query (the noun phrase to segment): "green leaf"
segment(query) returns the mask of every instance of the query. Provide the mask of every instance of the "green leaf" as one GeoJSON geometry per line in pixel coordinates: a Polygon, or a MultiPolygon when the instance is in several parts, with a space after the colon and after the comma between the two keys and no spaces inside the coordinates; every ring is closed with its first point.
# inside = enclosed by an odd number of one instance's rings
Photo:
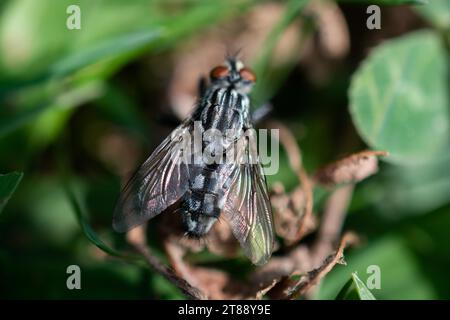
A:
{"type": "Polygon", "coordinates": [[[352,276],[344,285],[336,297],[335,300],[359,300],[355,296],[356,291],[353,285],[354,285],[354,281],[352,276]]]}
{"type": "Polygon", "coordinates": [[[450,31],[450,1],[446,0],[433,0],[428,4],[424,6],[419,6],[415,7],[416,10],[436,27],[445,30],[450,31]]]}
{"type": "Polygon", "coordinates": [[[86,216],[86,211],[82,202],[78,198],[74,191],[67,181],[63,181],[64,189],[71,204],[75,212],[77,219],[84,234],[88,240],[100,249],[105,252],[113,256],[122,258],[127,259],[136,259],[135,257],[124,254],[112,248],[105,243],[98,235],[92,227],[89,222],[86,216]]]}
{"type": "Polygon", "coordinates": [[[357,273],[353,273],[352,276],[356,289],[357,292],[361,300],[376,300],[372,293],[371,292],[360,279],[357,275],[357,273]]]}
{"type": "Polygon", "coordinates": [[[325,277],[315,298],[320,299],[332,299],[336,298],[336,293],[340,291],[348,280],[352,275],[353,271],[357,271],[359,276],[363,282],[372,274],[368,267],[374,265],[379,267],[381,277],[380,288],[374,291],[378,299],[436,299],[438,296],[431,282],[428,278],[428,274],[426,270],[420,266],[414,254],[401,234],[395,234],[388,234],[374,239],[370,239],[367,244],[363,246],[350,251],[346,254],[345,259],[347,263],[346,267],[337,266],[325,277]]]}
{"type": "Polygon", "coordinates": [[[0,174],[0,214],[10,198],[15,191],[23,176],[23,172],[10,172],[12,173],[4,174],[0,174]]]}
{"type": "Polygon", "coordinates": [[[450,166],[450,157],[445,158],[443,157],[429,163],[413,166],[401,166],[385,167],[384,180],[380,186],[380,193],[374,203],[380,209],[380,213],[386,217],[395,218],[402,216],[428,212],[437,208],[450,201],[450,173],[448,169],[450,166]],[[385,187],[389,184],[389,188],[385,187]]]}
{"type": "Polygon", "coordinates": [[[106,58],[110,58],[135,50],[145,47],[154,41],[160,34],[159,30],[145,30],[143,31],[133,32],[129,34],[121,35],[115,38],[111,39],[68,56],[57,62],[51,69],[51,73],[57,76],[63,76],[78,70],[82,68],[106,58]]]}
{"type": "MultiPolygon", "coordinates": [[[[79,84],[59,93],[57,87],[54,91],[52,96],[41,98],[37,101],[33,101],[22,103],[20,110],[13,113],[4,115],[0,114],[1,118],[0,123],[0,138],[5,136],[26,125],[33,124],[35,129],[40,127],[41,131],[47,131],[46,135],[55,137],[63,127],[64,122],[63,118],[67,119],[73,108],[96,98],[102,95],[104,87],[103,83],[99,81],[92,81],[79,84]],[[58,124],[48,122],[44,124],[46,116],[52,115],[56,117],[60,116],[61,120],[58,124]],[[55,128],[50,127],[55,126],[55,128]]],[[[35,140],[39,138],[37,132],[30,132],[31,139],[35,140]]],[[[27,93],[22,96],[26,99],[27,93]]]]}
{"type": "Polygon", "coordinates": [[[48,109],[48,104],[44,104],[40,105],[35,106],[37,107],[27,109],[15,114],[6,116],[2,116],[0,123],[0,138],[5,136],[17,129],[32,122],[34,120],[46,110],[48,109]]]}
{"type": "Polygon", "coordinates": [[[344,286],[341,290],[335,300],[377,300],[370,291],[361,280],[358,276],[356,272],[354,272],[349,280],[344,286]]]}
{"type": "Polygon", "coordinates": [[[437,34],[429,31],[419,31],[384,43],[376,48],[352,77],[349,95],[350,101],[350,112],[354,123],[361,136],[373,149],[384,150],[388,151],[391,156],[386,158],[387,161],[410,163],[418,163],[449,151],[449,123],[447,69],[446,53],[437,34]]]}

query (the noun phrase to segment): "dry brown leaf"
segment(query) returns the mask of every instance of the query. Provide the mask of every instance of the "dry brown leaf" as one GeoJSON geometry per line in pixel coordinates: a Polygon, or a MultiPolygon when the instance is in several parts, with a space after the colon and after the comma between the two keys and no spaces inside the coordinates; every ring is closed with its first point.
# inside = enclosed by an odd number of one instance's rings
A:
{"type": "Polygon", "coordinates": [[[345,260],[343,258],[343,252],[345,248],[349,245],[355,244],[359,240],[355,234],[349,232],[344,235],[341,240],[336,252],[328,256],[324,261],[321,266],[315,269],[308,272],[292,285],[288,287],[284,290],[285,296],[284,298],[289,299],[294,299],[300,296],[305,294],[309,289],[315,285],[328,273],[329,273],[336,264],[345,264],[345,260]]]}
{"type": "Polygon", "coordinates": [[[299,226],[303,224],[305,225],[301,233],[302,236],[308,234],[314,230],[316,226],[316,220],[313,215],[309,216],[304,222],[304,216],[306,209],[306,201],[303,188],[298,187],[289,194],[285,193],[282,184],[275,184],[270,195],[270,199],[274,214],[275,229],[278,236],[281,236],[287,245],[291,245],[299,241],[299,226]]]}
{"type": "Polygon", "coordinates": [[[387,156],[389,153],[382,151],[374,151],[368,150],[351,155],[326,166],[318,170],[314,177],[314,181],[317,183],[328,186],[332,185],[348,183],[356,183],[374,174],[378,171],[378,156],[387,156]]]}
{"type": "Polygon", "coordinates": [[[261,286],[268,286],[274,279],[279,280],[290,276],[295,272],[305,272],[311,269],[310,260],[310,251],[305,245],[301,245],[296,247],[286,254],[281,256],[272,257],[267,264],[255,270],[250,279],[253,284],[261,286]]]}
{"type": "Polygon", "coordinates": [[[293,192],[288,202],[288,206],[292,212],[291,216],[295,216],[298,217],[298,222],[296,225],[296,233],[287,237],[289,246],[296,243],[315,226],[313,215],[313,185],[302,164],[302,160],[301,151],[292,132],[288,128],[278,121],[272,120],[270,121],[266,121],[265,123],[268,128],[279,130],[279,141],[283,146],[287,153],[291,168],[297,176],[301,184],[301,191],[293,192]]]}
{"type": "Polygon", "coordinates": [[[167,240],[164,244],[165,249],[171,265],[179,277],[187,281],[187,283],[205,293],[205,298],[214,300],[237,299],[254,299],[260,287],[250,286],[245,282],[233,279],[224,271],[216,269],[191,265],[183,259],[186,251],[186,248],[167,240]]]}
{"type": "Polygon", "coordinates": [[[318,34],[319,38],[319,45],[322,52],[327,58],[338,59],[345,57],[350,49],[350,36],[346,20],[342,12],[339,7],[335,2],[326,0],[316,0],[311,2],[306,11],[316,17],[317,21],[318,34]]]}
{"type": "Polygon", "coordinates": [[[209,250],[213,253],[221,256],[228,257],[233,257],[237,254],[240,247],[239,243],[234,236],[228,224],[224,220],[219,220],[213,227],[209,233],[206,240],[206,245],[209,250]]]}

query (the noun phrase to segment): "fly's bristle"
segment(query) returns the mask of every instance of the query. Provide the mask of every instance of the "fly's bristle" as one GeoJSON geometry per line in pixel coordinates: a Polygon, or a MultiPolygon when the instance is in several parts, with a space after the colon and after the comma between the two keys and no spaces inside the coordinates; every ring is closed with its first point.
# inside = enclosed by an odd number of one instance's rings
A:
{"type": "Polygon", "coordinates": [[[199,236],[201,235],[191,233],[189,232],[185,232],[183,236],[183,238],[190,241],[194,241],[197,244],[204,246],[208,243],[208,240],[206,236],[205,235],[199,236]]]}
{"type": "Polygon", "coordinates": [[[190,239],[197,240],[202,239],[203,237],[202,235],[198,235],[198,234],[187,231],[187,232],[184,233],[183,237],[190,239]]]}

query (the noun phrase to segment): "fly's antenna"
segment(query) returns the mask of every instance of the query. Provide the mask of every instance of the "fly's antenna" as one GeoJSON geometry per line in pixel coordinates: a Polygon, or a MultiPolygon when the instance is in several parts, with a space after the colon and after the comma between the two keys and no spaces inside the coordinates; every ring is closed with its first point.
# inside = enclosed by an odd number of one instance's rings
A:
{"type": "Polygon", "coordinates": [[[242,47],[241,47],[236,50],[232,51],[231,52],[230,48],[227,48],[226,53],[225,59],[228,60],[238,60],[240,58],[242,50],[242,47]]]}

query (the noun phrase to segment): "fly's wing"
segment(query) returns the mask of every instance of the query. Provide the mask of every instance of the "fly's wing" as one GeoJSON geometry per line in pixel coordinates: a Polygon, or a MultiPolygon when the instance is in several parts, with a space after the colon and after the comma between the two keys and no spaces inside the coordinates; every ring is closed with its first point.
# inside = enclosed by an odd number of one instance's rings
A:
{"type": "Polygon", "coordinates": [[[262,167],[259,161],[254,141],[244,136],[237,142],[237,162],[225,186],[228,190],[227,197],[223,211],[223,215],[230,225],[233,233],[240,243],[246,256],[256,265],[261,265],[266,263],[270,257],[273,249],[274,237],[272,213],[265,178],[262,167]]]}
{"type": "Polygon", "coordinates": [[[165,139],[138,170],[123,189],[115,209],[113,219],[113,228],[119,232],[125,232],[146,221],[152,218],[163,211],[178,200],[187,190],[189,186],[189,177],[191,177],[196,167],[192,164],[188,164],[187,158],[190,154],[185,150],[191,147],[190,133],[192,132],[192,122],[185,122],[175,129],[170,136],[165,139]]]}

